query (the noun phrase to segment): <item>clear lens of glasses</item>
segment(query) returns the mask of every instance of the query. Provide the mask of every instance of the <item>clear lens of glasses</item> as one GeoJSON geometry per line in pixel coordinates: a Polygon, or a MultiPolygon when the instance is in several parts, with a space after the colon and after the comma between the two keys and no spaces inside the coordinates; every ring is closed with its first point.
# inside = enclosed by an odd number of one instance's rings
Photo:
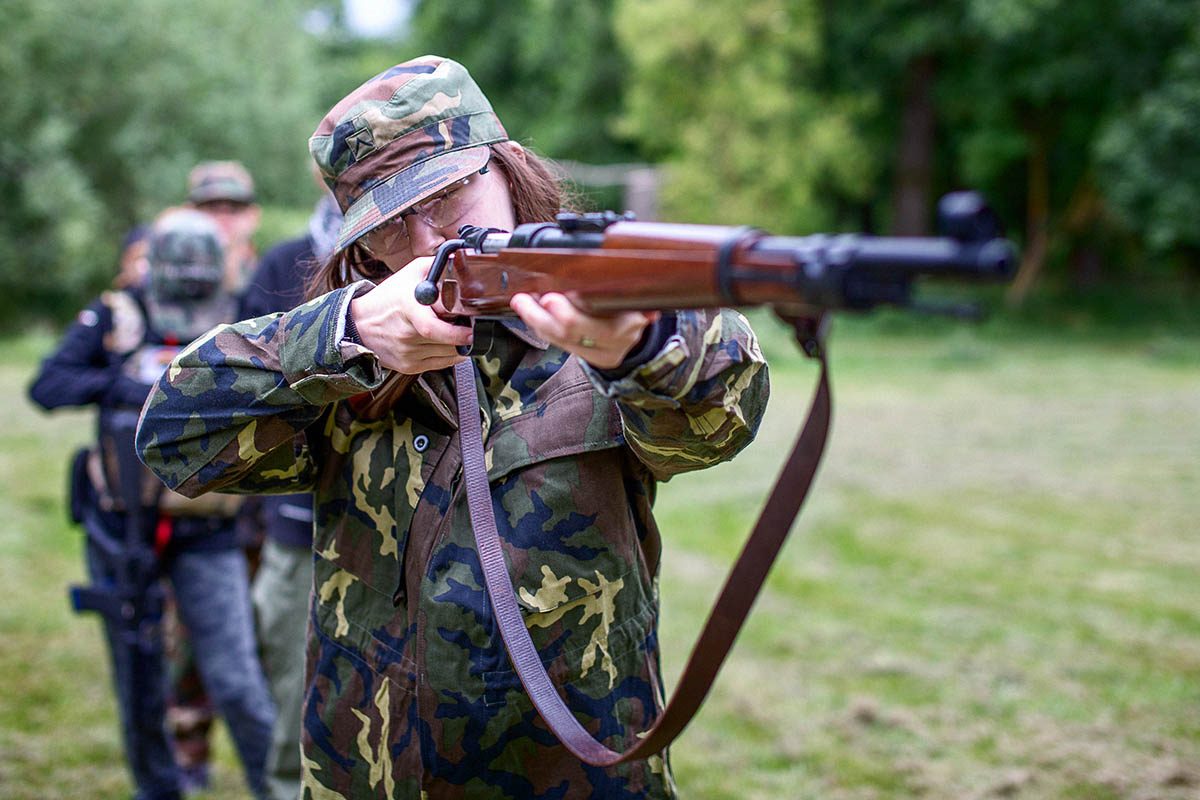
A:
{"type": "Polygon", "coordinates": [[[407,217],[415,215],[434,229],[444,229],[458,221],[473,209],[482,195],[479,178],[487,169],[486,165],[480,172],[457,181],[436,195],[414,205],[389,222],[364,235],[361,241],[369,253],[375,256],[382,256],[406,251],[411,248],[407,217]]]}

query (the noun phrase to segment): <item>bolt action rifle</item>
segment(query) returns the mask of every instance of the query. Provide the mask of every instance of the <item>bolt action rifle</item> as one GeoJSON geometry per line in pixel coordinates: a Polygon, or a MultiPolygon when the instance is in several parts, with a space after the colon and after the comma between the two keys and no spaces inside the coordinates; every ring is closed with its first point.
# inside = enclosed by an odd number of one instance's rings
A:
{"type": "MultiPolygon", "coordinates": [[[[555,222],[523,224],[510,232],[466,226],[438,248],[426,279],[415,288],[417,301],[430,306],[440,299],[449,316],[474,325],[474,342],[462,354],[486,354],[497,324],[513,316],[508,303],[515,293],[563,292],[579,309],[595,314],[625,310],[667,310],[766,305],[791,326],[803,351],[821,364],[818,386],[803,430],[703,629],[670,703],[652,726],[623,754],[608,749],[593,738],[575,718],[548,677],[522,619],[496,530],[486,473],[472,361],[455,366],[464,475],[475,538],[489,596],[510,659],[539,713],[567,748],[589,764],[606,765],[652,756],[675,738],[699,708],[742,625],[808,491],[824,449],[831,407],[825,348],[826,322],[833,311],[863,312],[885,304],[970,317],[973,308],[953,305],[919,306],[913,298],[913,285],[922,277],[971,282],[1006,280],[1013,275],[1016,249],[1000,235],[998,223],[978,193],[956,191],[938,203],[942,237],[920,238],[855,235],[771,236],[750,228],[642,222],[614,214],[561,214],[555,222]]],[[[407,376],[394,376],[396,392],[405,389],[407,376]]],[[[378,399],[391,405],[387,390],[378,399]]]]}
{"type": "MultiPolygon", "coordinates": [[[[912,284],[922,275],[960,281],[1004,280],[1011,277],[1016,255],[1012,244],[999,236],[998,224],[978,193],[958,192],[945,196],[939,205],[940,224],[947,236],[933,238],[814,234],[800,237],[770,236],[754,229],[706,225],[637,222],[628,214],[560,214],[556,222],[519,225],[512,233],[467,226],[438,248],[428,276],[416,289],[417,301],[430,306],[440,298],[451,316],[468,318],[479,332],[480,323],[513,316],[508,304],[514,293],[562,292],[582,311],[597,313],[642,309],[667,310],[768,305],[784,319],[815,316],[828,311],[867,311],[883,304],[969,316],[967,307],[914,305],[912,284]]],[[[470,353],[485,353],[490,339],[486,334],[470,353]]]]}
{"type": "MultiPolygon", "coordinates": [[[[912,290],[920,277],[962,282],[991,282],[1011,279],[1016,265],[1016,248],[1000,235],[998,221],[979,194],[964,190],[943,196],[937,210],[942,237],[880,237],[857,234],[813,234],[799,237],[771,236],[750,227],[640,222],[627,213],[560,214],[555,222],[524,223],[511,232],[467,226],[437,249],[425,280],[416,287],[416,300],[427,306],[441,300],[451,319],[474,327],[474,343],[459,350],[464,355],[486,355],[499,324],[516,318],[508,304],[515,293],[561,292],[582,310],[596,314],[626,310],[674,310],[767,305],[794,330],[807,355],[820,339],[815,324],[832,311],[865,312],[886,304],[925,313],[971,318],[980,315],[975,305],[916,301],[912,290]]],[[[358,409],[368,417],[382,414],[417,376],[395,374],[358,409]]]]}

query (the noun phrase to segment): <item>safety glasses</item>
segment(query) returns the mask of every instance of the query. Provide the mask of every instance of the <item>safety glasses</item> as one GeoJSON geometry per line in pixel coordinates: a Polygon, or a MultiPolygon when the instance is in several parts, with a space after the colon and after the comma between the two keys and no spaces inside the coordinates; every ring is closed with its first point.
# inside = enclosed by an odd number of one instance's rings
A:
{"type": "Polygon", "coordinates": [[[411,238],[408,225],[408,217],[415,216],[435,230],[446,229],[458,222],[475,208],[485,194],[485,182],[479,178],[489,171],[486,163],[478,172],[456,181],[435,195],[409,207],[387,223],[363,235],[359,241],[369,254],[377,258],[411,252],[411,238]]]}

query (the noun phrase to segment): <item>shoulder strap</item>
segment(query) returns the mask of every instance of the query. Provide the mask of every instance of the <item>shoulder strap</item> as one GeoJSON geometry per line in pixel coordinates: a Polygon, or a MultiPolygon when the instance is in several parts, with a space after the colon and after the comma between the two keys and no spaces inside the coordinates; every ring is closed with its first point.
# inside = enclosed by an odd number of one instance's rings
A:
{"type": "Polygon", "coordinates": [[[688,724],[705,699],[752,606],[808,492],[822,456],[830,423],[831,401],[827,365],[822,347],[808,351],[820,364],[820,376],[807,419],[793,449],[704,626],[668,706],[652,726],[631,749],[618,753],[599,743],[575,718],[550,680],[526,628],[508,572],[496,526],[484,459],[481,424],[472,360],[461,362],[455,368],[464,477],[475,540],[490,601],[504,642],[516,672],[540,715],[560,741],[581,760],[600,767],[649,757],[665,748],[688,724]]]}

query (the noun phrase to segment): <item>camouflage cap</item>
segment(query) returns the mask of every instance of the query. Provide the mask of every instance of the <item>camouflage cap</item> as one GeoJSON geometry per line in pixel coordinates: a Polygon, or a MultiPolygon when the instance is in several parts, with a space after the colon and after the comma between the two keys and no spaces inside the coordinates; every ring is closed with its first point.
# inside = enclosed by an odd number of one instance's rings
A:
{"type": "Polygon", "coordinates": [[[394,66],[366,82],[337,104],[324,118],[310,140],[310,152],[345,215],[335,248],[336,252],[405,209],[484,166],[490,155],[488,144],[505,141],[507,134],[479,87],[461,64],[438,56],[426,56],[394,66]]]}
{"type": "Polygon", "coordinates": [[[200,163],[191,170],[188,176],[188,200],[196,204],[220,200],[244,203],[252,203],[255,199],[255,191],[253,179],[248,171],[239,161],[210,161],[200,163]]]}
{"type": "Polygon", "coordinates": [[[146,293],[147,311],[156,330],[180,341],[188,341],[216,324],[232,321],[233,309],[232,296],[221,288],[224,271],[224,251],[219,228],[208,215],[192,209],[174,208],[163,213],[155,221],[150,231],[148,259],[149,277],[146,293]]]}

